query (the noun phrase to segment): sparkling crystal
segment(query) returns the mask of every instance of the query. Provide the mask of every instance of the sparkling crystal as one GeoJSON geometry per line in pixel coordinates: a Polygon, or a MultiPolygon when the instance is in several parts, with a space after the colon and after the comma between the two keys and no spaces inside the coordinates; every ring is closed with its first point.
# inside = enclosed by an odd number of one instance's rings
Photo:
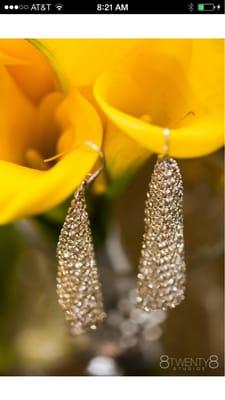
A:
{"type": "Polygon", "coordinates": [[[183,188],[181,175],[176,161],[170,158],[165,158],[157,161],[154,170],[147,195],[145,214],[145,229],[139,266],[137,296],[144,300],[138,303],[139,307],[146,311],[157,309],[167,310],[176,306],[184,299],[185,285],[185,272],[182,207],[183,195],[183,188]],[[148,272],[146,274],[146,265],[148,272]]]}
{"type": "Polygon", "coordinates": [[[58,268],[57,279],[57,287],[58,301],[64,312],[65,318],[71,329],[71,334],[80,334],[88,330],[95,330],[97,326],[105,317],[102,298],[101,287],[98,276],[95,259],[89,220],[86,208],[85,191],[86,182],[84,181],[76,192],[72,201],[62,229],[60,235],[57,247],[58,268]],[[74,234],[70,234],[72,228],[74,234]]]}

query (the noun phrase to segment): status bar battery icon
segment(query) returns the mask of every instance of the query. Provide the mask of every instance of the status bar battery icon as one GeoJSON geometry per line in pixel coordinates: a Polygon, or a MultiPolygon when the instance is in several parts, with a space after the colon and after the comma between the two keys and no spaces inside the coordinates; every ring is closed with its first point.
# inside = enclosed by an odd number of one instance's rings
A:
{"type": "Polygon", "coordinates": [[[197,11],[204,12],[211,12],[215,11],[217,7],[216,7],[214,3],[199,3],[197,9],[199,10],[197,11]]]}

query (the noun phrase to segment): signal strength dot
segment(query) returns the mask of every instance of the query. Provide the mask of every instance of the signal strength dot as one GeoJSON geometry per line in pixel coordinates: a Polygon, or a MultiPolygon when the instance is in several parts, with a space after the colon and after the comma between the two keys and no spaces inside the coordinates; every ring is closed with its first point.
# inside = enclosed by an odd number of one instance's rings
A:
{"type": "Polygon", "coordinates": [[[14,10],[12,9],[17,10],[19,9],[19,5],[9,5],[5,4],[4,7],[5,10],[14,10]]]}

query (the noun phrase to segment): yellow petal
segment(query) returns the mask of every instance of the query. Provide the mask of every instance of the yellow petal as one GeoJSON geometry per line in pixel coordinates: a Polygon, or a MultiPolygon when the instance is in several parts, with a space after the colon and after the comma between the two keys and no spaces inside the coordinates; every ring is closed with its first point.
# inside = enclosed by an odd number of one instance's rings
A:
{"type": "Polygon", "coordinates": [[[106,163],[107,170],[111,178],[115,179],[122,176],[129,171],[130,175],[149,157],[151,153],[144,147],[139,145],[136,141],[132,140],[129,136],[125,135],[118,127],[113,124],[109,122],[106,128],[104,140],[104,146],[103,146],[106,163]]]}
{"type": "Polygon", "coordinates": [[[45,55],[58,73],[65,76],[66,74],[69,85],[84,86],[90,86],[100,74],[105,71],[120,63],[120,60],[126,53],[134,48],[140,40],[114,39],[42,39],[37,41],[36,40],[36,45],[45,55]]]}
{"type": "Polygon", "coordinates": [[[0,80],[1,84],[0,99],[0,159],[2,159],[20,164],[23,164],[24,160],[24,152],[31,139],[30,136],[30,132],[35,132],[35,117],[36,113],[35,108],[31,101],[25,97],[23,93],[19,89],[15,82],[4,67],[0,63],[0,80]]]}
{"type": "Polygon", "coordinates": [[[74,131],[74,140],[67,152],[54,166],[47,171],[39,171],[21,166],[5,161],[0,161],[0,174],[1,186],[0,209],[0,223],[6,223],[18,218],[43,212],[58,204],[74,191],[94,165],[98,157],[98,153],[82,145],[85,140],[93,141],[97,146],[101,147],[102,137],[102,127],[98,115],[90,104],[89,104],[74,88],[57,108],[57,118],[62,128],[62,132],[69,127],[74,131]]]}
{"type": "Polygon", "coordinates": [[[32,143],[34,148],[47,158],[52,156],[52,153],[56,151],[56,145],[58,138],[60,135],[60,127],[55,117],[56,110],[58,105],[62,102],[63,98],[62,94],[58,92],[52,92],[43,98],[38,107],[36,107],[35,124],[36,128],[35,133],[33,130],[33,138],[32,143]]]}
{"type": "Polygon", "coordinates": [[[30,43],[26,40],[22,39],[0,39],[0,64],[4,64],[11,75],[21,90],[33,101],[37,102],[47,93],[55,88],[55,78],[51,67],[43,55],[30,43]]]}
{"type": "Polygon", "coordinates": [[[177,40],[170,41],[164,40],[164,46],[160,40],[158,48],[153,40],[153,48],[151,48],[151,41],[137,49],[135,53],[128,56],[120,71],[105,73],[97,80],[94,90],[95,96],[100,106],[110,121],[114,124],[124,133],[141,145],[153,152],[161,153],[164,145],[163,129],[168,126],[171,130],[170,155],[177,157],[195,157],[207,154],[214,151],[223,145],[223,89],[223,47],[220,41],[199,40],[193,43],[177,40]],[[209,66],[204,74],[205,63],[208,58],[210,59],[209,66]],[[214,73],[216,77],[206,79],[209,73],[214,73]],[[179,49],[179,58],[174,51],[177,45],[179,49]],[[149,114],[149,123],[145,120],[149,114]]]}

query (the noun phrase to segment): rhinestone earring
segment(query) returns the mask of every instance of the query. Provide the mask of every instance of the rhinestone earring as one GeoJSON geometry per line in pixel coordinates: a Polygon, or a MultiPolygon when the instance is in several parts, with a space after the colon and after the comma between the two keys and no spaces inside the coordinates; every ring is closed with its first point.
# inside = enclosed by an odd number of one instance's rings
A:
{"type": "Polygon", "coordinates": [[[137,290],[137,302],[139,307],[146,311],[158,309],[166,310],[175,307],[181,303],[184,298],[185,286],[185,271],[184,250],[183,227],[183,212],[182,208],[183,196],[183,187],[181,174],[177,162],[169,156],[169,148],[170,130],[167,128],[163,131],[165,139],[163,154],[159,157],[154,169],[147,194],[145,213],[145,226],[139,268],[137,290]]]}
{"type": "MultiPolygon", "coordinates": [[[[100,322],[106,317],[103,308],[102,292],[97,270],[91,232],[85,197],[85,191],[87,187],[99,174],[103,170],[103,165],[95,172],[87,176],[76,191],[73,198],[61,230],[57,246],[58,271],[57,274],[57,287],[58,301],[64,312],[65,318],[69,325],[72,335],[80,334],[89,330],[95,330],[100,322]]],[[[93,143],[88,141],[84,143],[97,152],[103,161],[103,154],[99,148],[93,143]]]]}

